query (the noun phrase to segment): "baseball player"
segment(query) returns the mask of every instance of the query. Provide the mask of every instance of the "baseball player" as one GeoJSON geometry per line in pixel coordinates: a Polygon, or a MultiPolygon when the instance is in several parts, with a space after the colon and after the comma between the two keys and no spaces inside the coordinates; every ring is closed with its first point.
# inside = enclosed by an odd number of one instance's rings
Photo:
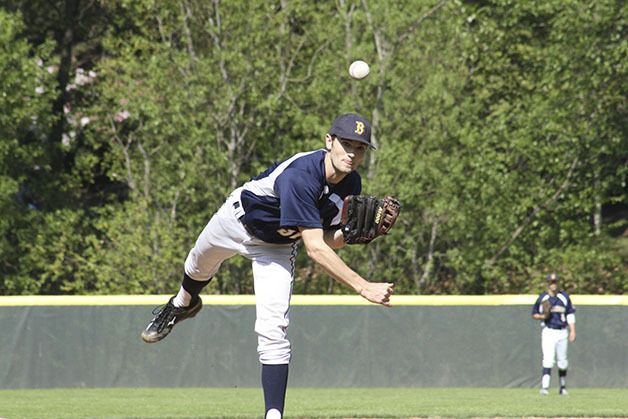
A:
{"type": "Polygon", "coordinates": [[[575,315],[575,309],[568,294],[558,289],[558,277],[557,273],[550,273],[547,278],[548,290],[539,295],[532,309],[532,319],[541,320],[542,334],[541,342],[543,358],[542,363],[543,369],[542,374],[540,395],[548,395],[551,375],[551,370],[554,365],[555,359],[558,368],[559,382],[559,395],[568,395],[566,387],[566,379],[568,364],[567,354],[568,342],[574,342],[576,338],[575,315]]]}
{"type": "Polygon", "coordinates": [[[367,120],[355,114],[345,114],[336,118],[324,139],[326,148],[297,154],[271,167],[231,193],[227,200],[206,225],[185,260],[183,280],[179,292],[164,305],[153,310],[154,317],[140,335],[146,343],[156,342],[166,337],[177,323],[196,315],[202,307],[200,292],[217,272],[222,262],[235,255],[242,255],[251,260],[256,298],[256,314],[255,331],[258,336],[258,352],[261,365],[261,378],[265,402],[265,419],[281,418],[283,414],[291,349],[287,334],[290,299],[293,285],[297,242],[302,241],[309,256],[336,280],[346,285],[371,303],[390,306],[393,283],[368,281],[346,265],[334,250],[352,242],[345,238],[347,233],[341,220],[344,199],[350,195],[357,196],[361,191],[361,179],[356,170],[364,160],[371,143],[371,127],[367,120]]]}

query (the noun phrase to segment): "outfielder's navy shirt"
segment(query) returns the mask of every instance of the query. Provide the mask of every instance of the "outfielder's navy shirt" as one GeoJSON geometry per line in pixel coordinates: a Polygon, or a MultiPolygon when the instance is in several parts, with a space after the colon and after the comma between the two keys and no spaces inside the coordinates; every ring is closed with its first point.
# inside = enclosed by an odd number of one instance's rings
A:
{"type": "Polygon", "coordinates": [[[273,165],[259,175],[243,185],[241,196],[242,207],[245,213],[242,220],[252,234],[265,242],[279,244],[295,242],[300,239],[299,227],[330,229],[339,228],[344,197],[351,195],[361,194],[361,178],[357,172],[351,172],[338,184],[331,184],[326,181],[324,159],[327,151],[323,149],[314,151],[296,154],[288,159],[273,165]]]}
{"type": "Polygon", "coordinates": [[[551,314],[549,319],[541,322],[542,326],[549,327],[555,329],[562,329],[567,327],[566,315],[575,313],[575,308],[572,303],[568,294],[564,291],[558,291],[555,297],[550,296],[548,292],[541,293],[537,299],[532,309],[532,314],[542,314],[541,304],[544,300],[549,299],[551,306],[551,314]]]}

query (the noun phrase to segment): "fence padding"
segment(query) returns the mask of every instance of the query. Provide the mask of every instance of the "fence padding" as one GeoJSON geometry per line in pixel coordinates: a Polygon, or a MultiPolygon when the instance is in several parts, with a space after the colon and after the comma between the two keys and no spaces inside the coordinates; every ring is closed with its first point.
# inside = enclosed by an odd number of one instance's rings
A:
{"type": "MultiPolygon", "coordinates": [[[[400,386],[423,387],[533,387],[539,384],[541,369],[540,326],[531,318],[529,305],[451,306],[399,306],[388,309],[376,306],[295,305],[291,308],[289,333],[293,353],[289,382],[292,387],[379,387],[400,386]]],[[[151,305],[0,306],[0,388],[111,387],[259,387],[260,375],[254,329],[255,307],[246,305],[206,305],[196,317],[179,324],[168,338],[156,344],[144,344],[140,338],[141,330],[151,318],[151,305]]],[[[578,339],[569,348],[569,385],[573,387],[628,387],[628,307],[620,306],[577,306],[578,339]]]]}

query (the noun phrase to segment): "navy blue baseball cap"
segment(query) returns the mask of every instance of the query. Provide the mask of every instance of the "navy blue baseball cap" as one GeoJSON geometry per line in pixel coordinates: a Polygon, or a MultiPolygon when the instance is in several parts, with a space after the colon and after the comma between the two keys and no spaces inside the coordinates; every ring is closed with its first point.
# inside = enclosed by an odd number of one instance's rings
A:
{"type": "Polygon", "coordinates": [[[371,125],[366,119],[356,114],[348,113],[350,114],[343,114],[335,119],[329,132],[330,135],[335,136],[339,138],[353,140],[368,144],[371,148],[376,149],[371,143],[371,125]]]}
{"type": "Polygon", "coordinates": [[[547,282],[549,283],[554,282],[558,282],[559,276],[558,278],[558,274],[554,273],[550,273],[547,277],[547,282]]]}

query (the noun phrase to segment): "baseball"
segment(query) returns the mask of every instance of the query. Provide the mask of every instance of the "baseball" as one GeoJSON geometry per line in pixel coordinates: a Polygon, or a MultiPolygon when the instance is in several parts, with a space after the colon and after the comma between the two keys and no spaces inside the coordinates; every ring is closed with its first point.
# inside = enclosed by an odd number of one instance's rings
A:
{"type": "Polygon", "coordinates": [[[369,66],[366,62],[359,60],[352,62],[349,68],[349,73],[352,78],[359,80],[365,78],[369,74],[370,70],[369,66]]]}

